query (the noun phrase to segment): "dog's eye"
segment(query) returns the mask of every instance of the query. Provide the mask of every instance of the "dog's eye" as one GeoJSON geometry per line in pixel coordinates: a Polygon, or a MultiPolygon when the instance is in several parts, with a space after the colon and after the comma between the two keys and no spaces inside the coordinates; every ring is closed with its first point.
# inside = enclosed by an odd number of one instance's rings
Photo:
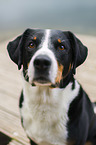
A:
{"type": "Polygon", "coordinates": [[[31,42],[28,47],[32,49],[33,48],[35,47],[35,43],[33,42],[31,42]]]}
{"type": "Polygon", "coordinates": [[[59,48],[60,50],[64,50],[65,49],[64,45],[60,45],[59,48]]]}

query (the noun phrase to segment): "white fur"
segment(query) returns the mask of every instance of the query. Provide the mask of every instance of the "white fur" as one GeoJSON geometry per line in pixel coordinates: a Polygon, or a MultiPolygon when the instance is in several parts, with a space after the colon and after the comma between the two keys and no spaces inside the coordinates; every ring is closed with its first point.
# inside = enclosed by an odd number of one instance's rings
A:
{"type": "Polygon", "coordinates": [[[40,44],[41,47],[34,55],[31,60],[29,64],[28,73],[29,78],[29,82],[32,83],[34,76],[35,70],[34,72],[34,67],[33,63],[36,57],[40,55],[46,55],[51,59],[52,63],[49,73],[49,78],[53,84],[55,83],[56,75],[57,75],[58,67],[56,59],[54,54],[48,47],[48,46],[50,39],[50,31],[52,30],[46,30],[45,33],[45,38],[46,39],[42,40],[41,46],[40,44]]]}
{"type": "Polygon", "coordinates": [[[38,87],[40,86],[33,87],[27,82],[23,79],[23,89],[24,99],[23,106],[21,109],[21,114],[23,118],[23,122],[25,130],[28,136],[34,140],[40,145],[41,145],[43,141],[43,145],[47,145],[48,142],[51,145],[66,145],[67,133],[67,127],[66,127],[68,119],[68,112],[69,106],[72,101],[78,94],[80,86],[79,85],[75,79],[75,88],[76,89],[72,90],[72,83],[68,84],[65,89],[56,88],[52,89],[51,89],[48,87],[38,87]]]}

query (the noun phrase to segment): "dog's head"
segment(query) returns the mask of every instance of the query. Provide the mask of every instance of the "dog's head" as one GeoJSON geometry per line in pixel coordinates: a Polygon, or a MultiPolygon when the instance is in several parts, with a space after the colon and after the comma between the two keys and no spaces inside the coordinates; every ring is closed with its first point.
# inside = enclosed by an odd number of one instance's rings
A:
{"type": "Polygon", "coordinates": [[[56,30],[49,30],[31,29],[27,29],[23,34],[18,37],[13,41],[9,43],[7,48],[9,53],[10,58],[17,64],[19,69],[21,68],[21,65],[23,65],[23,74],[26,81],[33,85],[48,86],[55,86],[59,85],[61,81],[65,79],[69,74],[70,72],[74,74],[75,74],[75,69],[85,61],[87,54],[87,48],[78,40],[74,34],[68,31],[62,32],[64,31],[56,30]]]}

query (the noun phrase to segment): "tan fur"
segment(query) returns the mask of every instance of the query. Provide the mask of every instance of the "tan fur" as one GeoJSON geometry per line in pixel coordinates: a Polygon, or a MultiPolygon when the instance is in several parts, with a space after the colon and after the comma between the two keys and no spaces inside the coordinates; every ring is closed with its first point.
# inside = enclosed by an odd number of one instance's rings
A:
{"type": "Polygon", "coordinates": [[[86,142],[86,144],[84,145],[94,145],[90,142],[86,142]]]}
{"type": "Polygon", "coordinates": [[[55,79],[56,84],[59,84],[61,80],[62,79],[66,77],[70,71],[71,69],[71,63],[70,63],[68,71],[66,75],[64,76],[62,76],[63,71],[64,67],[61,63],[60,66],[58,62],[57,61],[58,66],[58,70],[56,80],[55,79]]]}
{"type": "Polygon", "coordinates": [[[62,40],[58,39],[58,42],[61,43],[61,41],[62,40]]]}
{"type": "Polygon", "coordinates": [[[29,62],[27,65],[29,69],[29,62]]]}
{"type": "Polygon", "coordinates": [[[38,38],[35,37],[32,39],[36,40],[38,38]]]}
{"type": "Polygon", "coordinates": [[[56,80],[55,82],[58,83],[56,84],[60,83],[60,82],[62,78],[62,73],[64,68],[63,65],[60,64],[60,66],[57,61],[58,66],[58,70],[56,80]]]}

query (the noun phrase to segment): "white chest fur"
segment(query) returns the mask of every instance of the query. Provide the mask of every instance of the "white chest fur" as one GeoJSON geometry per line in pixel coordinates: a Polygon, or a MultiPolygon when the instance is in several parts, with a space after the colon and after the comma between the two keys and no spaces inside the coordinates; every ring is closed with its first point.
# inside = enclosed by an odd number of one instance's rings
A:
{"type": "Polygon", "coordinates": [[[21,114],[23,118],[23,124],[26,132],[28,136],[34,140],[39,144],[42,142],[46,142],[55,145],[66,145],[67,133],[67,129],[66,125],[67,125],[68,118],[67,113],[68,115],[68,109],[71,102],[78,94],[79,90],[79,85],[75,80],[75,85],[76,85],[74,90],[70,89],[72,88],[72,84],[71,83],[64,89],[54,88],[56,89],[51,89],[47,87],[33,87],[28,83],[24,81],[24,89],[23,87],[24,99],[23,106],[21,109],[21,114]]]}

